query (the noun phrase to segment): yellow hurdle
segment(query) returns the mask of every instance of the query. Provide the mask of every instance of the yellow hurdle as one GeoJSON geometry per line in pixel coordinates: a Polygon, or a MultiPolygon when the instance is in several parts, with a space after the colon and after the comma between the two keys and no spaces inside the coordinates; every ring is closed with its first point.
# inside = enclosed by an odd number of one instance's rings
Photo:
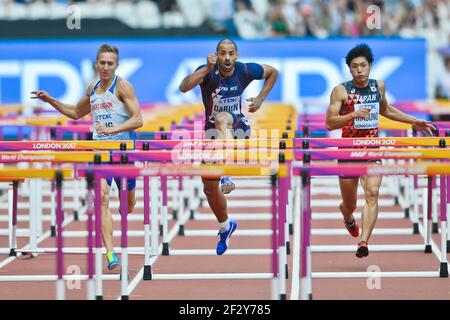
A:
{"type": "Polygon", "coordinates": [[[57,171],[61,171],[63,179],[72,179],[74,175],[73,174],[73,170],[68,168],[38,168],[34,169],[32,168],[28,169],[8,168],[2,168],[0,171],[0,177],[5,177],[12,178],[10,177],[27,178],[36,178],[55,179],[57,171]]]}
{"type": "Polygon", "coordinates": [[[100,157],[100,162],[110,162],[110,152],[69,152],[65,151],[61,152],[53,152],[31,151],[25,151],[23,152],[2,152],[0,155],[0,162],[64,162],[71,163],[82,162],[80,163],[94,162],[94,157],[99,154],[100,157]]]}

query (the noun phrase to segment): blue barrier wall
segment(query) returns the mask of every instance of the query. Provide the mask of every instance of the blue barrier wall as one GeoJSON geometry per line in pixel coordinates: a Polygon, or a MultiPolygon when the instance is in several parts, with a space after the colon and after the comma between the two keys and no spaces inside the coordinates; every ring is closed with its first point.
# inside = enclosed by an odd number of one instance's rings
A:
{"type": "MultiPolygon", "coordinates": [[[[54,96],[66,102],[75,103],[85,92],[87,84],[94,78],[92,66],[98,47],[105,42],[117,45],[120,51],[120,65],[118,74],[128,79],[135,87],[140,103],[162,102],[179,103],[200,101],[199,90],[183,94],[178,91],[178,86],[182,79],[199,65],[205,63],[207,54],[215,51],[217,39],[201,40],[119,40],[104,41],[82,40],[16,41],[0,42],[0,103],[36,103],[29,99],[29,92],[35,89],[47,90],[54,96]]],[[[268,100],[296,103],[310,100],[327,101],[332,88],[339,83],[351,78],[345,63],[345,54],[357,43],[366,42],[371,46],[375,57],[371,77],[386,80],[388,98],[392,100],[419,100],[427,98],[426,85],[426,44],[424,40],[378,39],[283,40],[277,39],[260,41],[237,41],[241,61],[267,63],[279,68],[280,77],[268,100]]],[[[257,81],[248,88],[246,97],[255,96],[262,85],[262,81],[257,81]]]]}

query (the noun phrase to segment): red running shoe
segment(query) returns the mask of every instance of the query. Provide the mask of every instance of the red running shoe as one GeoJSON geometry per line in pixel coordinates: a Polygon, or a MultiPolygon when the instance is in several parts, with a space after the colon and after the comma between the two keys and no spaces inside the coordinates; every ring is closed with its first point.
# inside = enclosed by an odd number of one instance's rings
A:
{"type": "Polygon", "coordinates": [[[355,238],[359,236],[359,228],[358,224],[357,224],[355,219],[353,219],[353,222],[349,224],[346,222],[345,221],[345,226],[349,233],[355,238]]]}
{"type": "Polygon", "coordinates": [[[358,247],[356,253],[356,257],[360,258],[367,257],[369,254],[368,244],[364,241],[361,241],[358,243],[358,247]]]}

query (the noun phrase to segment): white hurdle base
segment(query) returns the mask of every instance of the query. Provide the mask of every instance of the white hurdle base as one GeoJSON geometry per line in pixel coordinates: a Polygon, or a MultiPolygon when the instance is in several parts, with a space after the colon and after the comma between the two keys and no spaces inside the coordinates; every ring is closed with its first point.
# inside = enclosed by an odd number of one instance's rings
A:
{"type": "MultiPolygon", "coordinates": [[[[11,282],[32,281],[57,281],[58,277],[55,275],[18,275],[14,276],[0,276],[0,282],[11,282]]],[[[73,281],[83,281],[88,280],[88,275],[64,275],[62,280],[73,281]]],[[[109,280],[120,280],[120,274],[110,274],[108,275],[102,275],[102,280],[108,281],[109,280]]],[[[94,279],[96,278],[94,274],[94,279]]]]}
{"type": "MultiPolygon", "coordinates": [[[[215,250],[211,249],[170,249],[170,253],[169,256],[173,256],[177,255],[181,256],[188,255],[198,255],[203,256],[210,255],[214,256],[217,255],[215,250]]],[[[223,255],[271,255],[273,251],[272,249],[228,249],[223,255]]],[[[16,253],[22,253],[53,254],[57,252],[57,248],[38,248],[33,250],[23,249],[17,249],[16,253]]],[[[84,247],[68,247],[63,249],[63,254],[88,254],[88,249],[84,247]]],[[[145,247],[128,247],[127,249],[129,255],[145,255],[145,247]]],[[[121,247],[115,249],[115,253],[121,253],[121,247]]],[[[155,251],[151,249],[150,256],[156,256],[155,251]]],[[[106,250],[102,247],[102,254],[106,254],[106,250]]],[[[162,250],[160,250],[159,255],[162,255],[162,250]]]]}
{"type": "MultiPolygon", "coordinates": [[[[377,228],[373,230],[372,235],[413,235],[413,228],[377,228]]],[[[311,234],[314,235],[347,235],[348,231],[347,230],[343,228],[338,228],[340,229],[312,229],[311,234]]]]}
{"type": "MultiPolygon", "coordinates": [[[[169,254],[174,256],[195,255],[211,255],[215,256],[217,255],[215,250],[207,249],[171,249],[169,254]]],[[[222,255],[271,255],[273,251],[270,249],[229,249],[222,255]]]]}
{"type": "MultiPolygon", "coordinates": [[[[370,245],[369,249],[371,253],[372,252],[403,252],[403,251],[407,252],[416,251],[423,252],[425,248],[425,244],[415,244],[413,245],[370,245]]],[[[326,253],[347,252],[355,252],[357,248],[356,245],[311,245],[311,252],[316,253],[326,253]]]]}
{"type": "Polygon", "coordinates": [[[312,272],[311,275],[313,279],[332,279],[355,278],[364,278],[368,279],[379,278],[440,278],[439,271],[406,271],[404,272],[312,272]]]}
{"type": "Polygon", "coordinates": [[[229,280],[250,279],[273,279],[273,273],[226,273],[206,274],[196,273],[194,274],[152,274],[152,280],[212,280],[216,280],[225,279],[229,280]]]}
{"type": "MultiPolygon", "coordinates": [[[[326,213],[312,213],[312,220],[342,220],[343,218],[342,213],[338,212],[328,212],[326,213]]],[[[382,211],[384,212],[379,212],[377,220],[392,219],[405,219],[405,215],[403,211],[382,211]]],[[[361,214],[360,212],[356,212],[352,215],[354,215],[355,219],[361,219],[361,214]]]]}

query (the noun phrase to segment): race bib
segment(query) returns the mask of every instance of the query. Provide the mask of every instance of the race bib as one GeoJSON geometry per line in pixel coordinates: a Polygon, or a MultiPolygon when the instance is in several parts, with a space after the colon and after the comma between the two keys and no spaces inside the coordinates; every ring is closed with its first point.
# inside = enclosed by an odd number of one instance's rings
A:
{"type": "Polygon", "coordinates": [[[369,116],[366,118],[358,118],[354,119],[354,128],[357,129],[377,129],[379,125],[379,111],[380,107],[378,102],[374,103],[356,104],[354,106],[355,111],[357,111],[363,108],[370,108],[369,116]]]}

